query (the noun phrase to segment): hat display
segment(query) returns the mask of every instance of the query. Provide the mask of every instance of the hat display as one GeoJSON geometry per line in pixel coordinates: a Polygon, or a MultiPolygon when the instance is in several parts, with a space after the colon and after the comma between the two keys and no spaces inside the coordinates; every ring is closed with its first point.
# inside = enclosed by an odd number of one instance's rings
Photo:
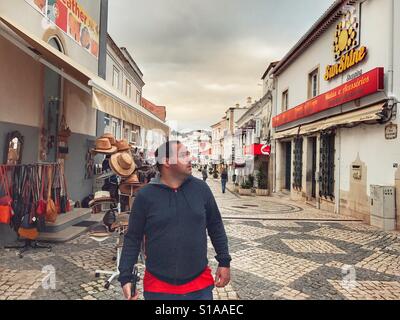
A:
{"type": "Polygon", "coordinates": [[[110,192],[106,191],[99,191],[95,193],[94,199],[89,202],[89,206],[91,207],[97,204],[105,202],[115,202],[115,200],[111,197],[110,192]]]}
{"type": "Polygon", "coordinates": [[[119,187],[120,191],[125,194],[130,194],[135,192],[143,186],[143,185],[139,180],[137,174],[134,174],[122,181],[119,187]]]}
{"type": "Polygon", "coordinates": [[[101,138],[106,138],[110,140],[111,145],[115,146],[117,142],[117,141],[113,134],[109,133],[106,133],[102,135],[101,138]]]}
{"type": "Polygon", "coordinates": [[[95,149],[93,149],[93,152],[105,154],[115,154],[113,153],[117,152],[117,147],[112,145],[109,139],[107,138],[98,138],[100,139],[96,139],[95,145],[95,149]]]}
{"type": "Polygon", "coordinates": [[[137,174],[133,173],[135,174],[133,174],[127,178],[122,181],[121,183],[124,184],[133,184],[140,183],[139,179],[138,178],[137,174]]]}
{"type": "Polygon", "coordinates": [[[116,142],[116,146],[119,152],[122,151],[127,151],[131,149],[131,148],[130,144],[126,141],[128,140],[122,139],[124,140],[119,140],[116,142]]]}
{"type": "Polygon", "coordinates": [[[135,171],[136,167],[134,161],[132,157],[129,153],[125,152],[119,152],[117,153],[112,155],[109,162],[111,169],[118,175],[122,177],[129,177],[135,171]]]}
{"type": "Polygon", "coordinates": [[[109,238],[109,237],[113,234],[109,233],[108,228],[104,225],[97,225],[91,229],[89,233],[89,237],[99,242],[103,241],[109,238]]]}
{"type": "Polygon", "coordinates": [[[122,183],[121,185],[120,183],[119,189],[122,194],[130,195],[130,194],[134,193],[144,186],[144,184],[140,183],[136,183],[132,184],[122,183]]]}

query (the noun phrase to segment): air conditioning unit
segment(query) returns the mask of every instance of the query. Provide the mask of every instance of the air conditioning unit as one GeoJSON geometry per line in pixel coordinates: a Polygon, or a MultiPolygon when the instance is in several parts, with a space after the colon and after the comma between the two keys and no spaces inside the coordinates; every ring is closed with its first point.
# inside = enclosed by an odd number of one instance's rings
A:
{"type": "Polygon", "coordinates": [[[385,231],[392,231],[396,229],[396,218],[395,187],[385,186],[371,185],[371,225],[379,228],[385,231]]]}

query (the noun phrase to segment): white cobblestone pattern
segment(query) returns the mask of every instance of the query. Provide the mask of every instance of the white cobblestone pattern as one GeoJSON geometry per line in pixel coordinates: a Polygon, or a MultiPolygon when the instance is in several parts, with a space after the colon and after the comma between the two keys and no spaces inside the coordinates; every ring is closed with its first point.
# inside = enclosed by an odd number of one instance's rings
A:
{"type": "Polygon", "coordinates": [[[279,232],[274,230],[258,228],[259,227],[254,227],[235,223],[237,224],[230,224],[226,226],[225,227],[226,233],[233,237],[242,239],[247,240],[254,240],[259,239],[264,237],[278,234],[279,232]]]}
{"type": "Polygon", "coordinates": [[[379,235],[351,231],[345,230],[341,230],[333,228],[324,227],[320,229],[312,231],[308,233],[310,235],[337,240],[363,245],[367,244],[373,241],[379,240],[383,237],[379,235]]]}
{"type": "Polygon", "coordinates": [[[319,268],[320,264],[304,259],[297,258],[295,257],[258,248],[252,248],[239,251],[232,255],[233,260],[232,263],[232,267],[244,270],[247,272],[266,279],[269,281],[286,286],[298,279],[307,273],[319,268]]]}
{"type": "Polygon", "coordinates": [[[333,280],[328,280],[332,286],[349,300],[398,300],[400,296],[400,283],[398,282],[370,281],[358,281],[352,286],[347,285],[341,281],[333,280]]]}
{"type": "Polygon", "coordinates": [[[400,255],[394,255],[384,252],[379,251],[373,253],[373,254],[355,265],[358,267],[366,269],[384,273],[394,275],[400,277],[400,255]]]}
{"type": "Polygon", "coordinates": [[[282,241],[295,252],[300,253],[317,253],[324,254],[322,253],[337,254],[345,254],[346,252],[340,249],[334,245],[326,241],[320,240],[291,240],[283,239],[282,241]]]}

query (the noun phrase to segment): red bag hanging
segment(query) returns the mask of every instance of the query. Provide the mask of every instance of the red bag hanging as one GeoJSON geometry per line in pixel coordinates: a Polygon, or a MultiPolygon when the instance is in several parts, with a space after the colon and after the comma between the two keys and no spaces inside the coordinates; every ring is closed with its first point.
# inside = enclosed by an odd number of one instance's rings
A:
{"type": "Polygon", "coordinates": [[[39,199],[37,207],[36,212],[39,217],[44,216],[46,213],[47,203],[44,199],[44,195],[45,179],[46,175],[45,172],[44,167],[39,167],[38,170],[40,173],[41,188],[40,193],[39,199]]]}
{"type": "Polygon", "coordinates": [[[0,200],[0,224],[10,224],[12,216],[14,215],[12,207],[12,201],[9,183],[8,180],[8,173],[6,167],[2,166],[0,166],[0,182],[3,189],[5,193],[5,196],[1,197],[0,200]]]}

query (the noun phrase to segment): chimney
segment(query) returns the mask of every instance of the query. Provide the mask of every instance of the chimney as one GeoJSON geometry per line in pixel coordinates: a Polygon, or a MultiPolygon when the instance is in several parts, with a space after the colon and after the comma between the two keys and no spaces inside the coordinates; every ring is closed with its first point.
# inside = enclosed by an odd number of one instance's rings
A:
{"type": "Polygon", "coordinates": [[[238,102],[235,106],[236,108],[240,108],[240,104],[238,102]]]}
{"type": "Polygon", "coordinates": [[[252,99],[253,98],[249,97],[247,99],[247,107],[250,108],[252,104],[252,99]]]}

